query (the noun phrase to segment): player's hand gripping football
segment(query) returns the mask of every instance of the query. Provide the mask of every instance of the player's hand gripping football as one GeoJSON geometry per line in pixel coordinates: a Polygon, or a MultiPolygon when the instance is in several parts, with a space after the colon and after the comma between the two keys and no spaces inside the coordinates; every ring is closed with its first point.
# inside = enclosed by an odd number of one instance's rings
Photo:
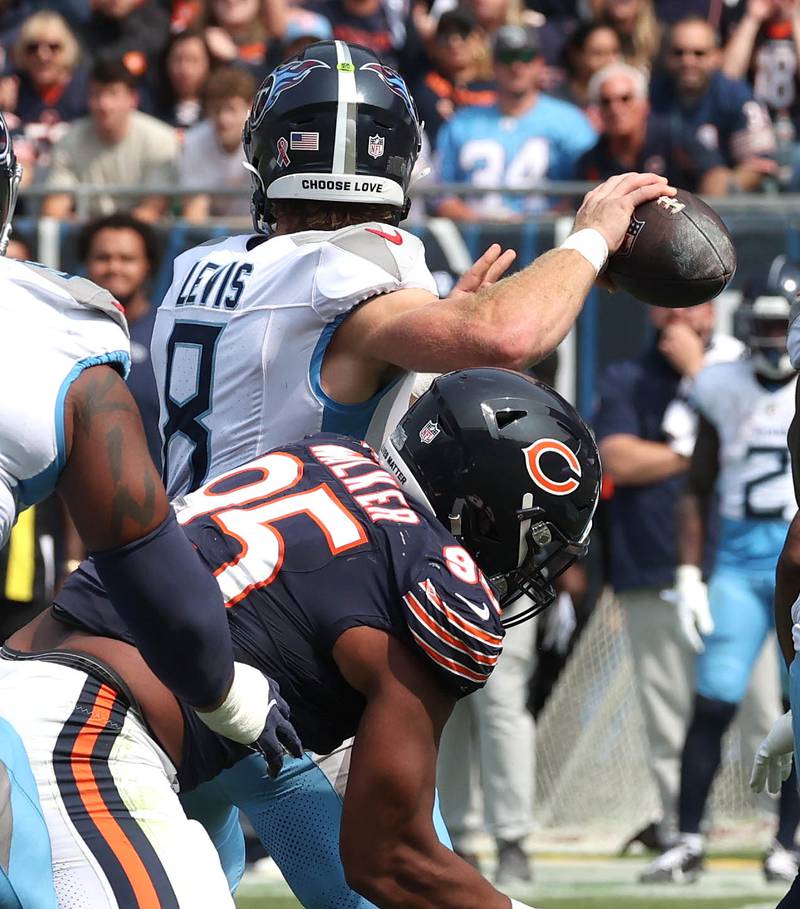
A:
{"type": "Polygon", "coordinates": [[[770,731],[757,750],[750,779],[750,788],[758,794],[766,788],[771,795],[779,795],[783,783],[791,773],[794,744],[791,710],[777,720],[770,731]]]}
{"type": "Polygon", "coordinates": [[[665,177],[650,173],[627,173],[609,178],[586,195],[575,217],[573,232],[583,229],[591,228],[601,233],[607,243],[609,255],[613,255],[620,247],[625,237],[634,209],[639,205],[656,199],[662,196],[675,196],[676,189],[669,186],[665,177]]]}
{"type": "Polygon", "coordinates": [[[673,595],[678,615],[680,629],[688,643],[696,653],[702,653],[705,648],[702,637],[711,634],[714,630],[714,624],[709,605],[707,585],[703,582],[700,568],[694,565],[679,565],[676,570],[676,577],[673,595]]]}
{"type": "Polygon", "coordinates": [[[280,772],[286,751],[295,757],[302,757],[302,745],[290,721],[290,708],[280,694],[278,684],[257,669],[241,662],[234,662],[234,678],[227,696],[220,706],[210,711],[196,711],[200,719],[213,731],[241,744],[248,745],[263,755],[267,763],[270,776],[275,777],[280,772]]]}

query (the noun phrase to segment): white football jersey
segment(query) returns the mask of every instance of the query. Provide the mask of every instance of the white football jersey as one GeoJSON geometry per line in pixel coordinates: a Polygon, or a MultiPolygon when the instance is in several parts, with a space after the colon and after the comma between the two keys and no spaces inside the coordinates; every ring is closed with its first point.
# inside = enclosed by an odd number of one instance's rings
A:
{"type": "Polygon", "coordinates": [[[719,478],[720,512],[723,517],[735,520],[791,520],[796,509],[786,436],[794,414],[795,384],[792,380],[772,391],[767,390],[755,378],[751,362],[746,358],[735,362],[719,363],[703,369],[696,378],[691,393],[693,403],[716,428],[719,440],[719,478]]]}
{"type": "Polygon", "coordinates": [[[164,444],[164,475],[168,493],[173,497],[197,489],[207,478],[230,469],[275,446],[322,430],[352,435],[377,447],[408,406],[413,375],[399,379],[362,404],[342,404],[328,397],[319,383],[322,360],[335,330],[352,309],[370,297],[405,288],[420,288],[436,295],[436,284],[426,265],[423,244],[414,235],[384,224],[366,223],[334,231],[310,231],[273,237],[237,236],[209,242],[183,253],[175,262],[173,282],[158,312],[151,344],[152,360],[160,398],[160,427],[164,444]]]}
{"type": "Polygon", "coordinates": [[[127,324],[121,307],[108,292],[85,279],[57,272],[40,265],[0,257],[0,463],[0,546],[5,542],[19,511],[46,498],[53,490],[66,461],[64,422],[64,404],[69,387],[86,367],[115,362],[125,376],[129,368],[129,341],[127,324]]]}

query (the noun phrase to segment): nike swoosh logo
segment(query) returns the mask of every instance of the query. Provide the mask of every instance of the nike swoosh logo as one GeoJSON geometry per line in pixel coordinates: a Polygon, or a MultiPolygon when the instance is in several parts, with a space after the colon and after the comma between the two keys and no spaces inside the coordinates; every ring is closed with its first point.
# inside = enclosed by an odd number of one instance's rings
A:
{"type": "Polygon", "coordinates": [[[388,241],[396,245],[402,245],[403,241],[402,235],[397,231],[392,235],[375,228],[366,228],[367,231],[379,236],[388,241]]]}
{"type": "Polygon", "coordinates": [[[484,603],[479,607],[458,593],[454,594],[473,611],[477,616],[483,620],[487,620],[490,615],[489,607],[484,603]]]}

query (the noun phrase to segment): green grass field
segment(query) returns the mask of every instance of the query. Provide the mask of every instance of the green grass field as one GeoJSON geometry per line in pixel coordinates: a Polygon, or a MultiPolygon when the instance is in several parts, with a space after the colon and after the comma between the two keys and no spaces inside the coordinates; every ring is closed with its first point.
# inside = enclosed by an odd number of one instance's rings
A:
{"type": "MultiPolygon", "coordinates": [[[[511,891],[511,895],[541,909],[774,909],[788,887],[781,884],[766,884],[760,870],[760,863],[752,858],[715,858],[710,861],[707,872],[693,885],[639,885],[636,877],[645,864],[641,859],[618,860],[605,858],[555,857],[535,858],[536,882],[530,887],[511,891]]],[[[243,881],[237,900],[237,909],[297,909],[301,905],[291,895],[283,882],[273,877],[248,874],[243,881]]]]}

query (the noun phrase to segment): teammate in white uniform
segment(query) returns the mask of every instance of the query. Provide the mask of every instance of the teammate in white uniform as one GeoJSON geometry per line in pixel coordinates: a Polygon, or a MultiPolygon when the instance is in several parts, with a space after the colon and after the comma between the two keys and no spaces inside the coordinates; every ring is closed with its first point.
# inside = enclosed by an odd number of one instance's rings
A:
{"type": "MultiPolygon", "coordinates": [[[[5,542],[19,510],[59,491],[120,613],[155,673],[172,691],[183,692],[209,727],[243,743],[256,745],[267,756],[274,774],[279,770],[285,746],[300,754],[300,745],[286,718],[288,710],[268,679],[252,667],[234,663],[230,634],[220,593],[177,524],[149,454],[138,410],[123,380],[129,365],[128,332],[122,309],[107,292],[88,281],[34,265],[0,258],[0,505],[0,545],[5,542]]],[[[5,906],[52,906],[55,902],[52,883],[43,871],[50,863],[42,854],[48,843],[24,750],[12,727],[0,719],[0,787],[1,799],[0,902],[5,906]]],[[[5,122],[0,116],[0,255],[7,245],[21,175],[5,122]]]]}
{"type": "MultiPolygon", "coordinates": [[[[744,359],[707,366],[695,379],[690,396],[701,417],[687,488],[680,505],[678,543],[681,562],[676,573],[676,597],[692,604],[703,646],[697,658],[695,707],[683,750],[679,804],[679,837],[676,845],[656,859],[642,877],[642,881],[693,880],[703,868],[704,850],[700,827],[708,795],[720,760],[721,740],[744,695],[754,665],[773,623],[774,570],[795,508],[786,436],[794,411],[794,370],[785,349],[790,304],[784,295],[763,295],[742,305],[749,353],[744,359]],[[722,523],[714,570],[707,590],[701,575],[707,513],[715,490],[722,523]]],[[[792,785],[786,785],[779,833],[764,866],[769,879],[793,879],[797,863],[791,854],[797,822],[797,796],[792,785]]]]}
{"type": "MultiPolygon", "coordinates": [[[[162,402],[166,486],[171,493],[192,491],[213,473],[239,463],[267,447],[322,429],[353,434],[379,444],[393,417],[407,405],[408,385],[398,380],[410,372],[441,372],[474,365],[528,366],[550,352],[570,329],[608,254],[620,245],[635,205],[674,191],[655,175],[621,175],[589,193],[577,217],[575,232],[561,250],[550,252],[512,278],[488,288],[514,258],[494,248],[472,270],[448,299],[439,301],[418,240],[396,226],[408,210],[408,186],[420,146],[420,127],[414,103],[402,78],[366,50],[337,41],[314,44],[276,69],[257,93],[244,134],[245,155],[253,175],[254,236],[209,243],[181,257],[153,336],[152,356],[162,402]]],[[[289,768],[275,784],[265,783],[258,759],[240,762],[192,799],[192,808],[230,844],[230,818],[224,803],[241,805],[273,855],[270,837],[288,837],[314,851],[313,860],[298,847],[282,869],[305,906],[331,908],[332,881],[341,882],[336,908],[367,905],[346,886],[338,854],[339,799],[310,760],[289,768]],[[293,788],[318,791],[314,812],[290,814],[296,801],[285,795],[293,788]]],[[[343,784],[347,773],[333,760],[336,781],[343,784]]]]}

